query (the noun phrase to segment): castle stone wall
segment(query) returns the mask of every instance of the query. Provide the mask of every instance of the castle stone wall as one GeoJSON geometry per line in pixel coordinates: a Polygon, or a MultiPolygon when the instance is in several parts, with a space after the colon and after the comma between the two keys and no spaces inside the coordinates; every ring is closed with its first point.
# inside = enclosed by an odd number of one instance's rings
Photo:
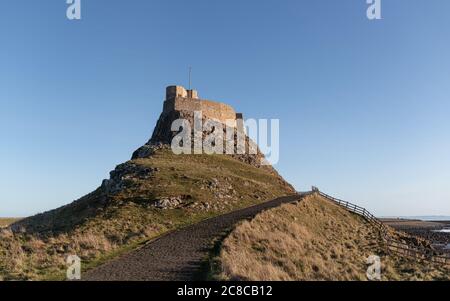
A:
{"type": "Polygon", "coordinates": [[[217,119],[220,121],[224,122],[227,120],[235,120],[236,118],[236,113],[234,109],[230,106],[225,104],[211,101],[207,100],[203,100],[202,102],[201,100],[201,109],[202,111],[205,116],[211,119],[217,119]]]}
{"type": "Polygon", "coordinates": [[[195,89],[193,94],[187,92],[183,87],[177,86],[172,86],[167,88],[167,98],[164,104],[164,113],[169,113],[173,111],[185,111],[189,112],[200,111],[202,112],[203,117],[210,119],[216,119],[224,123],[227,120],[236,120],[236,112],[231,106],[221,103],[209,100],[204,100],[196,98],[186,97],[189,96],[197,96],[195,89]]]}

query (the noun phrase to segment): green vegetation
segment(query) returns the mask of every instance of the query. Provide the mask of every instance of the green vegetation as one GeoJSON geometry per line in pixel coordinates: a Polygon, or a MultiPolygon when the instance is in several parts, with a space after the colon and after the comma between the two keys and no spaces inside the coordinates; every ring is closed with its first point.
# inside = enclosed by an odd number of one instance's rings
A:
{"type": "Polygon", "coordinates": [[[205,219],[281,196],[292,194],[294,190],[279,175],[270,168],[257,168],[225,155],[175,155],[167,149],[161,149],[148,158],[129,161],[135,166],[149,168],[155,171],[148,177],[127,177],[124,181],[125,185],[117,194],[108,194],[101,188],[74,203],[38,216],[19,222],[27,231],[12,231],[5,229],[0,231],[0,277],[6,280],[19,279],[23,280],[56,279],[63,279],[66,267],[65,259],[69,255],[77,255],[82,259],[83,269],[91,268],[116,256],[135,248],[164,233],[205,219]],[[159,209],[154,206],[155,200],[162,198],[183,196],[183,204],[173,209],[159,209]]]}
{"type": "MultiPolygon", "coordinates": [[[[213,261],[215,269],[213,273],[215,279],[226,280],[367,280],[367,258],[374,254],[381,258],[382,269],[381,274],[383,280],[450,280],[447,268],[386,254],[383,242],[376,230],[361,217],[353,214],[317,195],[312,195],[297,204],[289,204],[261,213],[250,222],[246,221],[241,224],[223,241],[220,253],[213,261]]],[[[394,231],[391,235],[398,235],[394,231]]]]}

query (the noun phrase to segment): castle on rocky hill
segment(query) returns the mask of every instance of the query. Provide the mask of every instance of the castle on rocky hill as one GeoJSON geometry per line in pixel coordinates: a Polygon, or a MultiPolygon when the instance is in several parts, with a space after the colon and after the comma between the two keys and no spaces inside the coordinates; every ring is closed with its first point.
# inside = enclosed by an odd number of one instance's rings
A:
{"type": "Polygon", "coordinates": [[[174,111],[183,111],[188,112],[201,111],[205,118],[218,120],[223,123],[227,120],[243,119],[241,113],[236,114],[235,110],[230,105],[210,100],[200,99],[197,90],[187,90],[181,86],[170,86],[166,88],[166,99],[164,103],[163,113],[167,114],[174,111]]]}
{"type": "Polygon", "coordinates": [[[170,86],[166,88],[166,98],[163,105],[163,111],[158,121],[151,139],[149,143],[157,143],[159,142],[171,144],[170,143],[175,133],[170,131],[171,125],[174,120],[181,119],[185,119],[190,121],[193,126],[194,112],[201,112],[203,120],[209,119],[218,121],[224,124],[230,121],[235,121],[238,119],[243,119],[243,114],[234,112],[236,111],[229,105],[211,100],[200,99],[198,92],[195,90],[188,90],[181,86],[170,86]]]}

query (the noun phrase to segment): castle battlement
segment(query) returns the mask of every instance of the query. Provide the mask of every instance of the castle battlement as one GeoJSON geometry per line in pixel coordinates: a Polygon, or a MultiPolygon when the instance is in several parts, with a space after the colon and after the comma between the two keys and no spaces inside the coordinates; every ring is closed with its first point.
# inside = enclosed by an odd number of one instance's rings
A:
{"type": "Polygon", "coordinates": [[[186,90],[184,87],[180,86],[168,86],[166,89],[166,100],[179,97],[183,98],[198,99],[199,99],[197,90],[186,90]]]}

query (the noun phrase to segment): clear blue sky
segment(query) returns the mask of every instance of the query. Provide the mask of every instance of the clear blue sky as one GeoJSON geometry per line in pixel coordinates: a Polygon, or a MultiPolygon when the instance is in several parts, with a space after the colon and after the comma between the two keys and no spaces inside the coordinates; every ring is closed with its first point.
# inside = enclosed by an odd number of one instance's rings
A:
{"type": "Polygon", "coordinates": [[[383,20],[374,22],[367,21],[365,0],[247,0],[151,0],[82,0],[82,21],[67,21],[65,0],[2,0],[0,9],[0,216],[24,216],[51,209],[70,202],[95,189],[115,166],[129,159],[133,151],[148,140],[162,108],[165,85],[187,83],[187,66],[194,67],[194,85],[204,97],[227,102],[250,118],[279,118],[282,132],[280,161],[277,167],[281,174],[299,190],[305,190],[314,185],[331,194],[355,201],[379,215],[415,215],[450,214],[450,17],[450,0],[383,0],[383,20]]]}

